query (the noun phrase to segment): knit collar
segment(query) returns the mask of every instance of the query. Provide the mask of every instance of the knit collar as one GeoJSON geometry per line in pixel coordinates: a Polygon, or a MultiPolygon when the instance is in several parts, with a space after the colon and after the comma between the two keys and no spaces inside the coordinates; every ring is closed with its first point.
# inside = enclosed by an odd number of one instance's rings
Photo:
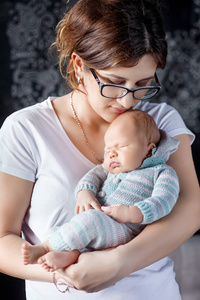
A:
{"type": "MultiPolygon", "coordinates": [[[[156,165],[165,164],[165,160],[161,157],[159,157],[152,155],[152,156],[144,160],[141,166],[135,170],[134,171],[143,169],[156,166],[156,165]]],[[[128,172],[125,172],[123,173],[114,174],[110,173],[108,175],[109,178],[114,178],[114,177],[118,178],[122,180],[126,178],[126,176],[130,173],[128,172]]]]}
{"type": "Polygon", "coordinates": [[[144,160],[142,164],[138,169],[138,170],[141,169],[152,167],[156,166],[157,165],[164,164],[165,162],[165,160],[161,157],[156,156],[152,155],[152,156],[144,160]]]}

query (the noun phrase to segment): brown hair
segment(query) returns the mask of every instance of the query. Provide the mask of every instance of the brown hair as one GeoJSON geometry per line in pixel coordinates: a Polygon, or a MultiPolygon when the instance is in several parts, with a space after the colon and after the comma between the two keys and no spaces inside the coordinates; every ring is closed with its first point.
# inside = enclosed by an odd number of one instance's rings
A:
{"type": "Polygon", "coordinates": [[[69,80],[71,87],[76,89],[78,86],[71,58],[72,53],[75,52],[82,58],[86,66],[96,69],[105,69],[118,66],[129,67],[136,65],[140,58],[146,54],[152,54],[159,68],[164,68],[166,62],[167,48],[161,15],[157,7],[153,2],[156,1],[136,0],[79,0],[58,24],[57,29],[56,45],[59,56],[59,64],[62,75],[69,80]],[[61,70],[65,69],[68,62],[67,72],[66,77],[61,70]]]}

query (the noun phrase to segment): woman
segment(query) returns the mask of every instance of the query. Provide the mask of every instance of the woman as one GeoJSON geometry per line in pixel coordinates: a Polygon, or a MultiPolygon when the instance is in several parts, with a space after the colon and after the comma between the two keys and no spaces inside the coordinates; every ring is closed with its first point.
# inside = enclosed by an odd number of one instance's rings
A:
{"type": "Polygon", "coordinates": [[[65,61],[69,60],[67,72],[74,92],[59,98],[50,98],[43,102],[15,113],[6,120],[1,130],[0,143],[1,147],[0,162],[0,271],[21,278],[27,279],[26,284],[27,299],[108,299],[112,296],[116,299],[128,298],[126,299],[180,299],[179,291],[174,278],[172,262],[167,258],[161,259],[174,251],[199,228],[200,204],[200,194],[191,154],[190,144],[193,140],[193,134],[187,129],[178,113],[171,107],[165,104],[156,104],[147,102],[159,89],[159,83],[155,72],[157,67],[164,68],[166,60],[167,48],[160,15],[156,7],[148,1],[107,0],[80,0],[63,19],[58,26],[56,43],[60,56],[60,67],[65,70],[65,61]],[[180,140],[179,150],[171,156],[168,162],[177,172],[180,182],[180,197],[172,212],[166,218],[146,227],[142,233],[129,243],[109,251],[97,251],[81,254],[77,263],[53,275],[46,272],[38,265],[23,266],[20,251],[23,241],[20,237],[21,228],[26,240],[33,244],[38,244],[49,228],[62,224],[71,218],[75,206],[74,189],[79,179],[91,168],[102,161],[104,149],[103,136],[108,126],[118,115],[135,108],[143,110],[152,115],[159,128],[164,130],[170,135],[180,140]],[[65,294],[59,293],[51,282],[63,281],[68,286],[75,287],[65,294]],[[145,89],[155,77],[155,84],[151,89],[145,89]],[[96,293],[88,294],[78,289],[96,293]]]}

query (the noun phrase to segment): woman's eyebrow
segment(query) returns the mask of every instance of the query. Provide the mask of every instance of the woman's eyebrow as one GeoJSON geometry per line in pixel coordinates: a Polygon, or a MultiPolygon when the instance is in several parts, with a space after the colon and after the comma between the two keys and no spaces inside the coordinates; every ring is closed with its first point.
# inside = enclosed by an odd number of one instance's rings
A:
{"type": "Polygon", "coordinates": [[[108,76],[113,78],[123,80],[128,80],[124,77],[122,77],[118,75],[113,74],[109,74],[108,76]]]}
{"type": "Polygon", "coordinates": [[[137,82],[143,81],[147,81],[153,79],[154,77],[155,76],[151,76],[143,79],[138,80],[137,82]]]}
{"type": "Polygon", "coordinates": [[[124,77],[122,77],[118,75],[114,74],[101,74],[97,73],[99,76],[100,77],[107,79],[109,79],[111,77],[117,79],[124,80],[128,80],[124,77]]]}
{"type": "MultiPolygon", "coordinates": [[[[108,79],[111,77],[112,78],[123,80],[127,80],[127,78],[119,76],[120,75],[112,74],[99,74],[99,76],[103,78],[108,79]]],[[[140,79],[136,82],[144,81],[147,81],[153,79],[154,77],[155,76],[151,76],[149,77],[140,79]]]]}

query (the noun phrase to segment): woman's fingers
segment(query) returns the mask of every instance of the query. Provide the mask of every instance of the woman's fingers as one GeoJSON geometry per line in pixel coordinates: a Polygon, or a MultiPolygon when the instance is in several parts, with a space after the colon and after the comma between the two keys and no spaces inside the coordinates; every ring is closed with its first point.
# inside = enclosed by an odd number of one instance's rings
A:
{"type": "Polygon", "coordinates": [[[80,255],[77,263],[70,266],[65,269],[59,270],[59,272],[67,285],[72,286],[79,290],[83,290],[87,292],[96,292],[100,290],[108,287],[114,284],[120,279],[117,274],[119,269],[119,257],[115,254],[115,250],[111,251],[101,250],[103,251],[97,251],[84,253],[80,255]]]}

